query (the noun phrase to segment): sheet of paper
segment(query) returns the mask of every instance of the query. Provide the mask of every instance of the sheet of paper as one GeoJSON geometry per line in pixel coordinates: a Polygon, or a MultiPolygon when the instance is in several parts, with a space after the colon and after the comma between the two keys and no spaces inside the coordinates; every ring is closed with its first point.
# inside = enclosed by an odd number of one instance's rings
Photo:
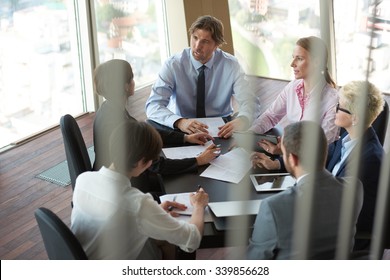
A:
{"type": "MultiPolygon", "coordinates": [[[[165,201],[175,201],[183,204],[187,206],[187,209],[183,211],[174,208],[172,211],[174,211],[180,214],[180,219],[183,220],[189,221],[191,217],[193,211],[193,207],[190,202],[190,192],[189,192],[184,193],[168,194],[160,196],[160,199],[161,203],[165,201]]],[[[204,222],[212,222],[213,220],[208,207],[205,208],[204,222]]]]}
{"type": "Polygon", "coordinates": [[[195,119],[207,125],[209,134],[213,137],[218,137],[218,133],[219,131],[218,127],[220,127],[224,125],[225,123],[221,117],[214,117],[212,118],[199,118],[195,119]]]}
{"type": "Polygon", "coordinates": [[[239,183],[244,176],[244,175],[239,174],[234,172],[232,172],[226,169],[218,167],[219,166],[210,165],[209,167],[200,174],[200,176],[223,181],[228,182],[235,183],[239,183]]]}
{"type": "Polygon", "coordinates": [[[244,175],[250,170],[251,166],[250,156],[248,152],[246,152],[246,150],[242,148],[236,148],[224,154],[215,159],[211,162],[211,165],[217,166],[221,168],[226,169],[230,171],[235,172],[239,174],[244,174],[244,175]]]}
{"type": "Polygon", "coordinates": [[[261,201],[262,200],[248,200],[246,201],[233,201],[215,202],[211,202],[209,203],[209,207],[216,217],[226,217],[246,215],[254,215],[258,214],[261,201]]]}
{"type": "Polygon", "coordinates": [[[229,152],[220,156],[212,161],[209,166],[205,171],[200,174],[200,176],[229,182],[234,183],[239,183],[246,174],[251,168],[250,156],[244,149],[240,148],[236,148],[229,152]]]}
{"type": "Polygon", "coordinates": [[[196,157],[204,151],[209,145],[213,144],[213,141],[209,140],[211,141],[206,142],[205,145],[196,145],[177,147],[167,148],[163,148],[162,150],[164,154],[167,158],[176,159],[180,159],[187,158],[196,157]]]}

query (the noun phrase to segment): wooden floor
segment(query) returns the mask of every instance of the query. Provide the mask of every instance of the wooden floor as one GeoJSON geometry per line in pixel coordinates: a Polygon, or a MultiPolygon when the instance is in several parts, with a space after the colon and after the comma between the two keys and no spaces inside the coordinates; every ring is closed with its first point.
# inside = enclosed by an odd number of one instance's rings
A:
{"type": "MultiPolygon", "coordinates": [[[[59,127],[55,127],[50,131],[34,139],[7,151],[0,153],[0,259],[20,259],[24,260],[37,259],[48,259],[33,212],[40,207],[45,207],[50,209],[55,213],[69,226],[70,222],[72,189],[70,185],[66,187],[62,187],[35,177],[42,172],[65,160],[65,154],[62,137],[59,127]]],[[[150,87],[138,90],[136,95],[131,97],[130,104],[128,108],[138,120],[145,120],[144,103],[150,92],[150,87]]],[[[94,112],[80,116],[77,120],[87,147],[93,146],[93,128],[94,112]]]]}
{"type": "MultiPolygon", "coordinates": [[[[65,156],[61,134],[58,128],[34,140],[16,148],[0,154],[0,180],[0,259],[5,260],[43,260],[48,258],[34,216],[34,211],[40,207],[46,207],[55,212],[69,227],[70,223],[72,189],[70,185],[64,188],[54,184],[34,177],[45,170],[65,160],[65,156]]],[[[92,145],[92,128],[94,113],[90,113],[80,117],[77,121],[81,129],[87,147],[92,145]]],[[[227,248],[223,249],[204,249],[199,251],[198,259],[220,259],[227,258],[234,248],[227,248]]]]}
{"type": "MultiPolygon", "coordinates": [[[[49,208],[59,216],[66,224],[70,225],[71,202],[72,191],[71,186],[63,187],[34,177],[42,172],[65,160],[65,154],[60,130],[58,128],[38,138],[6,152],[0,154],[0,255],[1,259],[48,259],[45,250],[34,216],[35,209],[42,207],[49,208]]],[[[94,114],[88,114],[77,120],[82,132],[87,146],[92,145],[92,126],[94,114]]]]}
{"type": "MultiPolygon", "coordinates": [[[[58,215],[66,224],[70,225],[71,203],[72,190],[70,186],[62,187],[34,177],[42,172],[65,160],[65,154],[60,129],[56,127],[47,133],[7,151],[0,153],[0,260],[37,260],[48,259],[34,216],[34,211],[40,207],[45,207],[50,209],[58,215]]],[[[222,249],[203,249],[197,251],[197,259],[209,260],[214,259],[229,259],[237,253],[238,248],[224,248],[222,249]]],[[[77,119],[87,146],[93,145],[92,129],[94,113],[87,113],[77,119]]],[[[129,109],[138,120],[145,120],[145,115],[143,105],[150,89],[146,89],[138,93],[129,109]]],[[[390,249],[385,255],[385,259],[390,259],[390,249]]]]}
{"type": "MultiPolygon", "coordinates": [[[[25,142],[10,150],[0,153],[0,260],[43,260],[48,259],[33,212],[40,207],[45,207],[50,209],[60,217],[70,227],[71,202],[72,192],[71,186],[62,187],[35,177],[46,170],[65,160],[65,153],[61,133],[59,127],[55,127],[50,131],[30,141],[25,142]]],[[[128,109],[136,119],[141,121],[146,119],[144,108],[145,101],[150,92],[150,86],[138,91],[130,100],[128,109]]],[[[94,113],[88,113],[76,118],[87,146],[93,146],[93,125],[94,113]]],[[[199,250],[199,259],[226,259],[234,248],[222,248],[220,249],[205,249],[199,250]]]]}

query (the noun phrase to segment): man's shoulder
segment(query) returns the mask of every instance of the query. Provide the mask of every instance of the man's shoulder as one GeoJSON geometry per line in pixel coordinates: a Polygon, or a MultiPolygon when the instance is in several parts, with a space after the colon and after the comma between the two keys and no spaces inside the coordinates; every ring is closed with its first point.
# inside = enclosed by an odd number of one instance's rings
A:
{"type": "Polygon", "coordinates": [[[218,61],[228,62],[234,64],[238,64],[238,59],[233,55],[220,49],[221,48],[217,48],[215,51],[214,56],[215,54],[215,59],[218,61]]]}
{"type": "Polygon", "coordinates": [[[190,51],[189,47],[180,52],[176,53],[171,56],[167,58],[162,69],[161,70],[162,72],[169,71],[184,71],[181,69],[187,68],[188,65],[191,64],[190,51]]]}
{"type": "Polygon", "coordinates": [[[297,193],[296,185],[292,187],[278,193],[268,197],[263,200],[264,201],[270,205],[271,207],[274,206],[286,205],[286,203],[291,202],[293,202],[297,193]]]}
{"type": "Polygon", "coordinates": [[[316,180],[320,182],[328,182],[330,181],[336,184],[343,184],[344,182],[342,178],[336,177],[331,173],[327,170],[325,169],[318,173],[317,172],[316,180]]]}
{"type": "Polygon", "coordinates": [[[172,63],[179,62],[184,61],[182,60],[189,61],[190,59],[190,48],[186,48],[181,51],[174,54],[169,57],[166,62],[168,63],[172,63]]]}

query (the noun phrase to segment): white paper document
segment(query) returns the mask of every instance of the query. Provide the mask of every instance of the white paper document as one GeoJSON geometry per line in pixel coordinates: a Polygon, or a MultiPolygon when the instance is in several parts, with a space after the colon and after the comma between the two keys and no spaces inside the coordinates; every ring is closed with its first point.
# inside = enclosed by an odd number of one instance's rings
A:
{"type": "MultiPolygon", "coordinates": [[[[180,210],[175,208],[171,211],[177,212],[176,213],[180,214],[180,219],[188,221],[190,220],[193,211],[193,207],[190,201],[190,196],[191,192],[188,192],[184,193],[168,194],[160,196],[160,200],[162,204],[165,201],[175,201],[179,203],[183,204],[187,206],[187,210],[180,210]]],[[[209,209],[207,206],[205,209],[204,222],[212,222],[213,220],[210,214],[209,209]]]]}
{"type": "Polygon", "coordinates": [[[258,214],[261,201],[262,200],[248,200],[246,201],[233,201],[215,202],[211,202],[209,203],[209,207],[216,217],[227,217],[247,215],[254,215],[258,214]]]}
{"type": "Polygon", "coordinates": [[[210,118],[199,118],[195,119],[207,125],[208,127],[208,129],[207,129],[209,133],[212,137],[218,137],[218,133],[219,131],[218,127],[220,127],[224,125],[225,123],[221,117],[214,117],[210,118]]]}
{"type": "Polygon", "coordinates": [[[242,148],[236,148],[229,152],[220,156],[212,161],[209,167],[199,176],[235,183],[239,183],[246,174],[251,168],[250,155],[242,148]]]}
{"type": "Polygon", "coordinates": [[[210,140],[203,145],[195,145],[178,147],[168,148],[163,148],[162,150],[164,154],[167,158],[174,159],[179,159],[196,157],[204,151],[210,145],[214,142],[210,140]]]}

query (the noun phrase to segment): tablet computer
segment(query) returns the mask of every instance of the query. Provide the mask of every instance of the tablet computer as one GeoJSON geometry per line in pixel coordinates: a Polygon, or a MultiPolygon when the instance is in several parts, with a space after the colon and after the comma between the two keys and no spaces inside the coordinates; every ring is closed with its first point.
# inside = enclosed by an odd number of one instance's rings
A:
{"type": "Polygon", "coordinates": [[[296,180],[288,173],[269,173],[265,174],[251,174],[250,177],[253,184],[256,190],[256,191],[260,192],[281,191],[293,186],[295,184],[296,180]]]}

